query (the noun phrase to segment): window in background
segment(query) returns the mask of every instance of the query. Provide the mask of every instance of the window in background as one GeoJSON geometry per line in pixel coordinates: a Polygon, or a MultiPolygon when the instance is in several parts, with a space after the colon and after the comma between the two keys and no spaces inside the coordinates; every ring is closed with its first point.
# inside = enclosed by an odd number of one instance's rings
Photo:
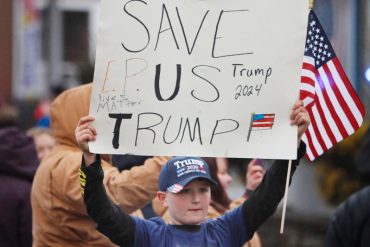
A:
{"type": "Polygon", "coordinates": [[[64,45],[63,54],[63,60],[65,61],[77,63],[86,63],[89,59],[88,55],[89,51],[88,28],[88,12],[84,11],[63,11],[63,41],[64,45]]]}

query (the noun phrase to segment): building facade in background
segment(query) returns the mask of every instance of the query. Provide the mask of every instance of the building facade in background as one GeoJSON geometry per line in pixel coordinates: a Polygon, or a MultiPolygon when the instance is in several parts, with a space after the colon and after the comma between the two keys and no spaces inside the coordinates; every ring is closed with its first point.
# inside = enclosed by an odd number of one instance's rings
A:
{"type": "Polygon", "coordinates": [[[0,95],[3,100],[10,101],[35,100],[50,97],[54,88],[68,88],[92,80],[99,11],[99,0],[1,0],[0,5],[0,32],[1,58],[0,69],[1,86],[0,95]]]}
{"type": "MultiPolygon", "coordinates": [[[[0,32],[1,58],[0,62],[1,94],[3,98],[9,99],[25,100],[31,98],[41,98],[50,95],[52,88],[59,87],[68,88],[72,86],[92,80],[99,18],[99,0],[2,0],[0,4],[0,32]]],[[[328,33],[335,50],[347,74],[357,90],[362,90],[358,93],[367,105],[370,92],[370,82],[366,81],[365,72],[370,66],[369,37],[365,36],[369,26],[369,0],[352,1],[344,0],[316,0],[314,9],[328,33]]]]}

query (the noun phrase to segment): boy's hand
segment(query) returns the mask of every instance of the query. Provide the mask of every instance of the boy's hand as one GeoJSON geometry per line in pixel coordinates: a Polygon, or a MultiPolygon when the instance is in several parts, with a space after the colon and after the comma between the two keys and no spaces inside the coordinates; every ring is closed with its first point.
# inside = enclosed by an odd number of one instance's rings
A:
{"type": "Polygon", "coordinates": [[[299,146],[301,139],[303,135],[308,127],[310,123],[310,118],[308,113],[306,109],[303,104],[303,101],[301,100],[297,100],[293,106],[291,115],[290,117],[291,121],[291,125],[297,125],[298,127],[298,146],[299,146]]]}
{"type": "Polygon", "coordinates": [[[88,146],[88,142],[93,141],[96,139],[96,129],[92,126],[89,124],[96,119],[95,118],[91,116],[85,116],[80,119],[77,126],[75,130],[75,135],[77,143],[83,152],[85,163],[87,166],[91,164],[95,161],[95,154],[90,153],[88,146]]]}

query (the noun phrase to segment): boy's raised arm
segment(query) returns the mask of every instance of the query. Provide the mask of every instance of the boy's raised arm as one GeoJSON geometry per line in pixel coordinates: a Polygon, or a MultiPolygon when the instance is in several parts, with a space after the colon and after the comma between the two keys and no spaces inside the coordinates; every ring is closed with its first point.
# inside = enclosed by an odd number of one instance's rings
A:
{"type": "Polygon", "coordinates": [[[80,171],[80,181],[83,197],[87,210],[88,214],[97,224],[97,229],[108,237],[114,243],[118,245],[133,246],[134,240],[135,222],[129,215],[125,213],[117,206],[112,203],[108,197],[105,189],[103,185],[104,174],[101,165],[100,156],[89,152],[88,146],[88,142],[95,140],[96,132],[95,128],[89,124],[95,119],[90,116],[86,116],[81,118],[75,131],[76,140],[83,153],[80,171]]]}
{"type": "MultiPolygon", "coordinates": [[[[120,171],[115,167],[102,161],[102,165],[104,172],[104,179],[103,183],[107,193],[112,202],[118,206],[127,213],[131,213],[144,206],[155,197],[157,190],[157,181],[160,170],[162,167],[170,157],[164,156],[155,156],[145,160],[144,164],[137,166],[125,171],[120,171]]],[[[76,141],[82,151],[86,166],[88,166],[95,161],[96,155],[90,152],[88,146],[88,142],[95,140],[97,133],[95,129],[91,124],[95,119],[93,116],[86,116],[81,118],[75,130],[75,135],[76,141]]]]}
{"type": "MultiPolygon", "coordinates": [[[[254,232],[275,212],[278,205],[284,195],[288,164],[288,160],[276,160],[271,168],[267,170],[261,183],[248,199],[242,205],[243,215],[244,221],[248,236],[253,236],[254,232]]],[[[291,120],[291,125],[298,125],[298,144],[299,146],[297,156],[297,160],[292,161],[292,169],[289,184],[299,162],[299,160],[304,156],[306,148],[305,144],[301,140],[302,136],[310,124],[310,119],[307,110],[303,107],[303,102],[299,100],[294,104],[290,118],[291,120]]]]}
{"type": "Polygon", "coordinates": [[[101,165],[101,161],[98,154],[95,161],[87,167],[85,164],[85,158],[83,158],[80,170],[80,180],[83,198],[85,203],[88,214],[97,224],[97,229],[109,238],[114,243],[121,246],[133,246],[135,237],[135,223],[133,219],[110,201],[103,185],[104,174],[101,165]]]}

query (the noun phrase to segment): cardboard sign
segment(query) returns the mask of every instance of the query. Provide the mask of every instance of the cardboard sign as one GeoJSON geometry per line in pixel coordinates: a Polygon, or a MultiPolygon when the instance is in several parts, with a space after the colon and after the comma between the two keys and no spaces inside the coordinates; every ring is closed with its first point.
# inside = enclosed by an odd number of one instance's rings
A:
{"type": "Polygon", "coordinates": [[[120,1],[102,1],[100,25],[90,114],[96,117],[94,124],[98,133],[96,142],[90,143],[90,151],[97,153],[151,155],[237,157],[290,159],[296,157],[297,129],[289,124],[290,109],[298,98],[308,12],[308,0],[230,0],[226,1],[174,0],[126,0],[120,1]]]}

